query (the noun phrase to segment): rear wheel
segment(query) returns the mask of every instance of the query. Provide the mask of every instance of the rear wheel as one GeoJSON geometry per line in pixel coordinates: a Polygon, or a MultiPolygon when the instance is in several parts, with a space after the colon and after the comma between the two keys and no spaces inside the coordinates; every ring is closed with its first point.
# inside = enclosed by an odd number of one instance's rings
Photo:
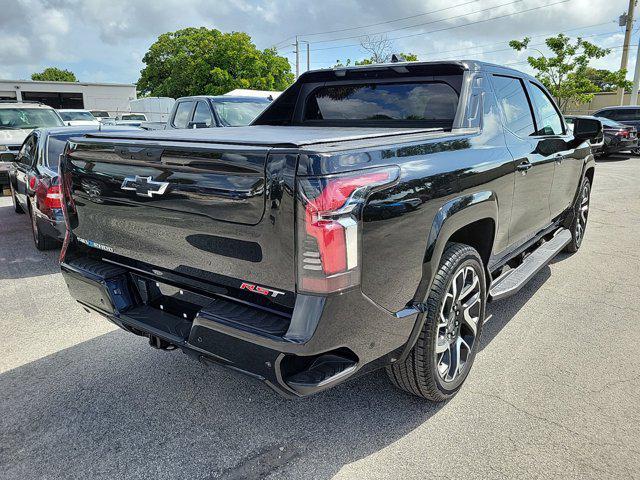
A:
{"type": "Polygon", "coordinates": [[[15,212],[18,214],[24,214],[24,210],[23,209],[18,202],[18,201],[16,197],[15,192],[13,188],[13,185],[10,184],[10,188],[12,200],[13,207],[15,212]]]}
{"type": "Polygon", "coordinates": [[[577,252],[581,245],[586,229],[590,204],[590,200],[591,184],[589,178],[585,177],[581,185],[581,189],[575,204],[573,219],[570,229],[571,229],[572,239],[570,243],[565,247],[565,251],[572,253],[577,252]]]}
{"type": "Polygon", "coordinates": [[[447,246],[427,300],[427,309],[425,321],[416,344],[403,362],[387,366],[387,372],[391,380],[397,387],[429,400],[439,402],[447,400],[457,393],[468,375],[479,347],[479,342],[485,315],[486,291],[485,275],[482,261],[477,251],[471,247],[463,244],[452,243],[447,246]]]}
{"type": "Polygon", "coordinates": [[[48,236],[44,235],[40,230],[38,226],[36,214],[30,208],[31,225],[34,242],[37,249],[41,251],[48,250],[55,248],[58,244],[57,240],[48,236]]]}

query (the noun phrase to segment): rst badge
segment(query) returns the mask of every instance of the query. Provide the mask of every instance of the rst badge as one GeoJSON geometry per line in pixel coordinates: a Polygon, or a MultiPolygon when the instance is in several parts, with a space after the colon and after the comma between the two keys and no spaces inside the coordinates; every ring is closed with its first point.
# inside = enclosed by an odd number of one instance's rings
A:
{"type": "Polygon", "coordinates": [[[274,290],[252,284],[247,283],[243,282],[239,288],[247,290],[266,296],[276,297],[279,295],[285,295],[284,292],[274,290]]]}
{"type": "Polygon", "coordinates": [[[169,182],[163,182],[153,181],[151,176],[147,177],[142,177],[137,175],[133,177],[126,177],[123,181],[121,188],[122,190],[135,191],[136,195],[150,198],[154,195],[163,195],[166,191],[169,185],[169,182]]]}

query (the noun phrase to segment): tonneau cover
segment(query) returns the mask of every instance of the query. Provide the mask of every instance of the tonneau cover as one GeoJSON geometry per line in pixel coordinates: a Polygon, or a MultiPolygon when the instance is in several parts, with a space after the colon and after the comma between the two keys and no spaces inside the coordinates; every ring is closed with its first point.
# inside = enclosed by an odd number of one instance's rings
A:
{"type": "Polygon", "coordinates": [[[137,131],[115,132],[96,132],[86,136],[90,138],[104,138],[128,140],[189,142],[261,146],[270,147],[289,147],[293,148],[321,144],[414,134],[427,133],[442,130],[438,128],[379,128],[284,126],[258,125],[254,126],[199,129],[137,131]]]}

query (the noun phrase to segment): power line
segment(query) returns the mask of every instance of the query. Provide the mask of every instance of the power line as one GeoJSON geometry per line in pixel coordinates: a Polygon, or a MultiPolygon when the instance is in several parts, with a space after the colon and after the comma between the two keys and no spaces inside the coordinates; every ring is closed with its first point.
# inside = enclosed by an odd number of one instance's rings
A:
{"type": "MultiPolygon", "coordinates": [[[[418,52],[411,51],[410,53],[417,55],[429,55],[429,56],[466,51],[470,49],[474,50],[477,49],[502,45],[508,42],[508,40],[502,40],[502,41],[486,44],[440,51],[418,52]]],[[[559,32],[555,31],[549,31],[545,33],[534,35],[526,35],[531,39],[562,33],[569,33],[577,30],[581,30],[608,25],[613,22],[610,21],[597,24],[592,24],[565,30],[559,32]]],[[[602,35],[618,33],[617,31],[610,31],[612,32],[607,32],[583,36],[580,38],[588,38],[602,35]]],[[[334,61],[327,61],[323,62],[312,62],[313,64],[320,65],[330,64],[334,61]]],[[[478,52],[474,52],[473,55],[477,54],[490,53],[483,51],[478,52]]]]}
{"type": "MultiPolygon", "coordinates": [[[[444,18],[415,24],[384,31],[368,34],[371,35],[382,35],[394,32],[437,23],[449,20],[453,20],[484,12],[498,8],[511,5],[516,3],[520,3],[525,0],[511,0],[509,2],[480,9],[475,11],[444,18]]],[[[363,33],[362,34],[354,35],[326,40],[315,41],[314,43],[325,43],[362,37],[363,33]]]]}
{"type": "MultiPolygon", "coordinates": [[[[511,16],[538,10],[569,2],[571,0],[561,0],[548,4],[519,11],[475,21],[429,31],[400,36],[389,39],[390,40],[395,40],[412,37],[445,31],[483,23],[494,20],[511,17],[511,16]]],[[[347,44],[328,47],[322,47],[311,50],[313,51],[318,51],[343,48],[355,46],[359,46],[361,44],[347,44]]]]}
{"type": "MultiPolygon", "coordinates": [[[[305,33],[304,35],[298,34],[299,37],[305,37],[329,34],[334,33],[338,33],[346,31],[368,28],[385,24],[393,23],[431,14],[468,5],[472,3],[476,3],[481,0],[471,0],[459,4],[453,5],[439,9],[413,15],[375,23],[353,27],[319,32],[305,33]]],[[[275,46],[280,45],[296,37],[293,35],[273,45],[275,46]]]]}

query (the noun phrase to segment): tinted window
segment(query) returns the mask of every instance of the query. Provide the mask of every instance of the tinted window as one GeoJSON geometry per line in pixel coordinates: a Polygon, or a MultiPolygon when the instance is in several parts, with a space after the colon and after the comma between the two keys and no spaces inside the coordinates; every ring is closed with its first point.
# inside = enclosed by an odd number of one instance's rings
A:
{"type": "Polygon", "coordinates": [[[640,120],[640,111],[637,109],[622,109],[615,111],[616,115],[615,117],[608,117],[620,121],[636,121],[640,120]]]}
{"type": "Polygon", "coordinates": [[[208,105],[204,101],[199,101],[196,106],[193,118],[193,123],[202,123],[209,127],[213,126],[213,121],[210,109],[208,105]]]}
{"type": "Polygon", "coordinates": [[[89,112],[77,111],[58,111],[63,120],[68,121],[73,121],[77,120],[86,121],[95,121],[96,118],[89,112]]]}
{"type": "Polygon", "coordinates": [[[534,106],[538,114],[540,121],[536,135],[559,135],[563,134],[563,127],[561,118],[552,102],[547,95],[538,85],[530,83],[534,106]]]}
{"type": "MultiPolygon", "coordinates": [[[[62,135],[58,136],[49,136],[47,141],[46,162],[48,166],[52,169],[56,170],[58,166],[59,162],[59,157],[62,153],[66,144],[68,139],[74,135],[62,135]]],[[[75,133],[75,137],[82,134],[75,133]]]]}
{"type": "Polygon", "coordinates": [[[19,152],[18,158],[20,163],[27,165],[32,165],[35,157],[37,141],[37,137],[34,133],[26,138],[19,152]]]}
{"type": "Polygon", "coordinates": [[[221,122],[224,126],[242,126],[249,125],[271,102],[262,100],[242,100],[244,101],[232,100],[228,101],[216,99],[214,103],[214,107],[221,122]]]}
{"type": "Polygon", "coordinates": [[[516,78],[499,76],[494,76],[493,79],[497,100],[500,107],[503,123],[512,132],[522,137],[532,135],[535,131],[534,123],[530,106],[521,80],[516,78]]]}
{"type": "Polygon", "coordinates": [[[193,101],[186,101],[184,102],[179,102],[176,111],[173,122],[173,126],[177,128],[187,128],[190,120],[190,116],[193,105],[193,101]]]}
{"type": "Polygon", "coordinates": [[[458,101],[458,95],[452,87],[444,83],[400,83],[394,84],[346,85],[325,86],[314,91],[307,100],[305,120],[362,121],[441,121],[450,124],[455,117],[458,101]]]}

